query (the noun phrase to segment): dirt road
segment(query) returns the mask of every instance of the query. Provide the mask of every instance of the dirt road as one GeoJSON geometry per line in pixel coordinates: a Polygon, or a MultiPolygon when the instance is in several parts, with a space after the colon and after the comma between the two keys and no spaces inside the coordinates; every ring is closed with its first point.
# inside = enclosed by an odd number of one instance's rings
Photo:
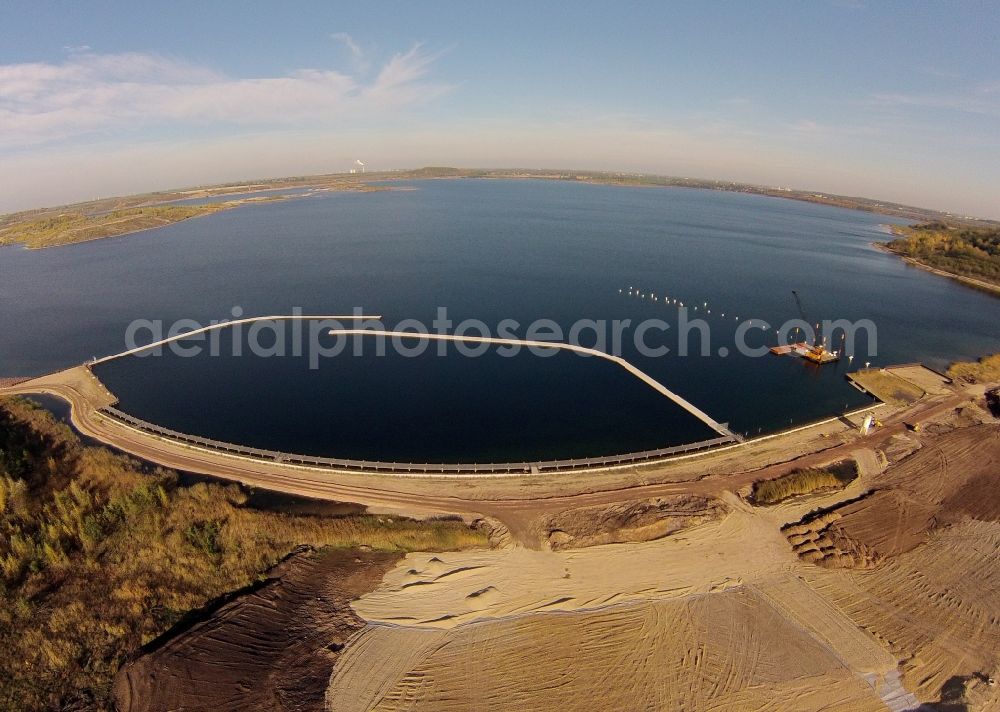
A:
{"type": "Polygon", "coordinates": [[[598,472],[562,473],[494,479],[427,478],[349,473],[251,459],[194,447],[141,432],[101,415],[97,410],[114,402],[114,397],[87,368],[79,367],[0,389],[0,396],[45,393],[63,398],[70,403],[73,423],[81,433],[128,453],[166,467],[227,479],[258,487],[317,498],[360,503],[373,510],[422,517],[455,513],[469,519],[489,515],[505,523],[517,540],[526,546],[538,546],[533,527],[548,515],[571,508],[686,493],[715,496],[737,490],[758,479],[778,476],[795,468],[816,465],[848,456],[854,450],[879,447],[910,424],[933,418],[960,406],[969,396],[959,393],[933,397],[886,417],[884,426],[864,438],[841,424],[832,434],[821,428],[812,434],[780,436],[766,441],[752,441],[713,453],[650,465],[598,472]]]}

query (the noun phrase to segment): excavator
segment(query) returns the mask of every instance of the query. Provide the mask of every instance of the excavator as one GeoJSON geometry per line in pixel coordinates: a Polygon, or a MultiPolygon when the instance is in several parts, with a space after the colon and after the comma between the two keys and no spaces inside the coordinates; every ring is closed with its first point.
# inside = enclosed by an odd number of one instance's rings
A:
{"type": "MultiPolygon", "coordinates": [[[[831,363],[836,361],[840,358],[837,353],[829,351],[825,348],[825,338],[822,334],[821,321],[817,326],[817,331],[815,340],[812,346],[807,348],[794,349],[795,352],[802,357],[814,363],[821,364],[831,363]]],[[[800,296],[796,290],[792,290],[800,315],[803,321],[810,323],[805,313],[800,296]]]]}

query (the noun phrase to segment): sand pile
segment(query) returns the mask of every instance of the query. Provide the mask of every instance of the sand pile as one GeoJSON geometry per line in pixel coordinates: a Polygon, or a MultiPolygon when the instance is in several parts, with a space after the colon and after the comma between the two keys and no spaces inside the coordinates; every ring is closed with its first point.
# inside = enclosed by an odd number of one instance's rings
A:
{"type": "MultiPolygon", "coordinates": [[[[596,700],[609,701],[618,709],[883,709],[878,688],[897,671],[897,661],[876,640],[806,586],[795,571],[803,566],[791,552],[777,526],[730,494],[724,502],[690,503],[691,511],[726,509],[729,515],[654,541],[543,551],[524,549],[410,555],[386,575],[382,585],[352,604],[369,625],[350,643],[331,680],[327,710],[593,709],[596,700]]],[[[612,512],[644,512],[632,502],[612,512]]],[[[906,695],[898,685],[889,692],[906,695]]]]}
{"type": "Polygon", "coordinates": [[[616,603],[709,593],[784,571],[795,560],[777,528],[747,511],[736,510],[723,519],[715,520],[655,541],[552,551],[542,551],[520,548],[408,555],[398,566],[387,573],[381,585],[352,605],[365,620],[395,624],[451,628],[470,621],[541,611],[590,609],[616,603]]]}
{"type": "Polygon", "coordinates": [[[1000,709],[997,689],[982,680],[996,679],[1000,647],[1000,425],[977,425],[956,429],[954,421],[937,434],[908,434],[905,459],[883,470],[884,459],[873,452],[858,453],[863,478],[845,491],[764,509],[751,507],[730,492],[721,500],[634,500],[557,512],[542,520],[554,548],[410,555],[386,575],[381,586],[352,604],[369,625],[351,641],[331,679],[326,708],[333,710],[593,709],[596,701],[612,700],[619,709],[916,709],[923,703],[946,699],[956,680],[972,681],[964,700],[1000,709]],[[645,535],[653,540],[613,544],[603,542],[645,535]],[[827,509],[805,514],[818,501],[827,509]]]}
{"type": "Polygon", "coordinates": [[[365,630],[344,655],[328,692],[327,709],[342,712],[424,710],[439,712],[475,710],[592,710],[596,709],[705,710],[885,710],[875,690],[845,667],[841,660],[800,626],[775,609],[767,598],[751,588],[737,587],[721,593],[574,613],[548,613],[482,621],[450,630],[373,626],[365,630]]]}

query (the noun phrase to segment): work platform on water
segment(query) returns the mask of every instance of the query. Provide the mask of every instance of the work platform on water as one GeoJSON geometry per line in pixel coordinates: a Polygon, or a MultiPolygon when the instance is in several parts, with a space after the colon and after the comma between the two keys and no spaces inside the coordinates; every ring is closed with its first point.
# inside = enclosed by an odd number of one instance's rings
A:
{"type": "Polygon", "coordinates": [[[826,350],[822,345],[810,346],[805,342],[781,345],[770,348],[771,353],[778,355],[796,355],[814,363],[823,364],[839,361],[840,354],[826,350]]]}

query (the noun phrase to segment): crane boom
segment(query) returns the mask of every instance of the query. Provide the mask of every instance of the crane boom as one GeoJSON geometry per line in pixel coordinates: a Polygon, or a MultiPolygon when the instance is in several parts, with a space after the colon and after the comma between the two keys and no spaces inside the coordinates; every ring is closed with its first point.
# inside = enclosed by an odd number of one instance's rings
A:
{"type": "MultiPolygon", "coordinates": [[[[800,343],[780,344],[770,350],[776,354],[794,354],[816,364],[827,364],[839,361],[840,355],[834,351],[830,351],[825,348],[825,339],[822,335],[822,323],[816,323],[816,336],[812,346],[807,347],[804,342],[800,343]]],[[[808,327],[810,323],[807,317],[799,294],[797,290],[792,291],[801,318],[808,327]]]]}
{"type": "Polygon", "coordinates": [[[795,299],[801,318],[808,323],[808,319],[807,318],[799,295],[796,290],[792,290],[792,293],[795,299]]]}
{"type": "MultiPolygon", "coordinates": [[[[795,299],[802,320],[808,324],[810,323],[804,311],[800,296],[796,290],[792,290],[792,293],[795,299]]],[[[821,333],[818,329],[815,335],[814,345],[818,345],[822,344],[822,338],[821,333]]]]}

